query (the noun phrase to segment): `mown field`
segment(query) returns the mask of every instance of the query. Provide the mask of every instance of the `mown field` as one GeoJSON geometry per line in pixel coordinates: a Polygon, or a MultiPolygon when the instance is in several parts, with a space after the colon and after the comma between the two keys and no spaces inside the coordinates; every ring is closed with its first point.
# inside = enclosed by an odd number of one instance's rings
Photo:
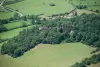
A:
{"type": "MultiPolygon", "coordinates": [[[[63,13],[64,12],[68,12],[73,8],[72,5],[69,4],[68,1],[62,0],[26,0],[16,3],[8,5],[7,6],[16,10],[18,10],[24,14],[24,15],[28,15],[29,13],[29,15],[34,14],[36,15],[43,14],[47,16],[49,15],[63,13]],[[55,6],[51,6],[48,4],[53,3],[55,4],[55,6]]],[[[1,16],[0,17],[1,18],[7,18],[7,16],[5,17],[4,14],[3,14],[0,13],[1,16]],[[4,17],[1,17],[2,15],[4,17]]],[[[8,17],[13,15],[12,14],[11,12],[9,13],[8,14],[8,17]]],[[[6,16],[7,14],[5,14],[6,16]]]]}
{"type": "Polygon", "coordinates": [[[32,25],[27,27],[21,28],[20,28],[12,30],[5,32],[0,33],[0,38],[3,39],[8,39],[18,35],[20,31],[25,30],[23,29],[28,29],[34,27],[36,25],[32,25]]]}
{"type": "Polygon", "coordinates": [[[13,21],[12,23],[4,24],[4,25],[8,30],[11,29],[23,26],[24,25],[30,25],[31,23],[32,22],[24,21],[13,21]]]}
{"type": "Polygon", "coordinates": [[[63,44],[57,45],[44,44],[40,44],[34,48],[27,52],[22,56],[17,58],[13,58],[7,55],[0,55],[0,67],[69,67],[75,63],[75,62],[79,62],[86,57],[90,57],[91,56],[90,52],[94,50],[95,48],[90,47],[81,43],[67,43],[63,44]]]}

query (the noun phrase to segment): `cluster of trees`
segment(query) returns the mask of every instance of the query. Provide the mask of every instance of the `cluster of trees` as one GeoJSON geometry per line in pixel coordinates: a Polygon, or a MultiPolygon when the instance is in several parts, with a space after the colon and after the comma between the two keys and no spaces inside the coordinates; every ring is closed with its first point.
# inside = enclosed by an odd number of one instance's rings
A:
{"type": "Polygon", "coordinates": [[[78,63],[78,62],[71,66],[72,67],[87,67],[87,65],[95,64],[99,62],[100,62],[100,54],[96,54],[98,55],[93,55],[92,57],[84,59],[82,62],[78,63]]]}
{"type": "Polygon", "coordinates": [[[100,27],[100,15],[90,14],[88,15],[84,14],[80,16],[75,18],[74,19],[73,21],[75,22],[73,23],[75,27],[74,28],[74,33],[76,37],[75,38],[76,41],[78,42],[82,41],[80,42],[87,44],[91,46],[98,47],[99,49],[100,45],[100,29],[99,31],[100,27]]]}
{"type": "Polygon", "coordinates": [[[61,16],[65,16],[69,14],[70,13],[64,12],[66,13],[54,14],[53,13],[52,17],[61,16]]]}
{"type": "Polygon", "coordinates": [[[41,43],[46,44],[58,44],[62,42],[81,42],[91,46],[98,47],[99,49],[100,45],[100,15],[90,14],[88,15],[84,14],[80,15],[82,16],[78,16],[74,18],[70,19],[62,19],[48,20],[44,21],[39,25],[35,27],[34,27],[31,29],[23,30],[18,36],[14,37],[11,39],[6,43],[2,46],[1,51],[2,54],[7,54],[13,57],[17,57],[22,55],[25,52],[29,50],[37,45],[41,43]]]}
{"type": "Polygon", "coordinates": [[[0,33],[6,31],[7,31],[7,29],[4,25],[0,25],[0,33]]]}
{"type": "Polygon", "coordinates": [[[53,3],[48,4],[51,6],[57,6],[53,3]]]}
{"type": "Polygon", "coordinates": [[[77,5],[75,6],[79,9],[86,9],[88,7],[85,5],[77,5]]]}
{"type": "Polygon", "coordinates": [[[100,13],[100,10],[96,9],[96,10],[91,9],[90,11],[98,13],[100,13]]]}

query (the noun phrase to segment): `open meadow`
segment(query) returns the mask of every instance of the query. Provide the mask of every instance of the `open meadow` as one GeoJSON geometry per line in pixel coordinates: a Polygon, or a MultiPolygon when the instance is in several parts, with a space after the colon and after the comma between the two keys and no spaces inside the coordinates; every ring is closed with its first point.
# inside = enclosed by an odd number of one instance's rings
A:
{"type": "Polygon", "coordinates": [[[75,63],[75,62],[79,62],[85,58],[88,57],[92,56],[91,55],[90,52],[91,54],[91,50],[92,52],[95,48],[90,47],[81,43],[66,43],[62,44],[58,45],[60,44],[53,45],[47,44],[40,44],[34,48],[27,52],[22,56],[17,58],[13,58],[7,55],[0,55],[0,67],[69,67],[75,63]]]}
{"type": "MultiPolygon", "coordinates": [[[[16,3],[8,5],[7,6],[14,9],[19,11],[23,13],[25,15],[29,15],[27,14],[31,15],[32,14],[36,15],[43,14],[47,16],[54,15],[52,14],[57,14],[61,13],[68,12],[73,9],[73,6],[72,5],[67,2],[69,1],[61,0],[26,0],[16,3]],[[55,6],[50,6],[51,3],[55,4],[55,6]]],[[[7,14],[5,14],[5,17],[4,15],[4,13],[3,15],[0,11],[0,16],[2,16],[4,17],[2,17],[0,17],[1,18],[7,18],[7,14]]],[[[8,12],[8,17],[11,16],[12,16],[12,12],[8,12]]]]}
{"type": "Polygon", "coordinates": [[[11,29],[20,27],[24,25],[30,25],[31,23],[32,22],[24,21],[13,21],[12,23],[4,24],[4,25],[8,30],[11,29]]]}
{"type": "Polygon", "coordinates": [[[12,30],[5,32],[0,33],[0,38],[3,39],[8,39],[18,35],[20,31],[25,30],[23,29],[28,29],[34,27],[36,25],[31,25],[31,26],[20,28],[12,30]]]}

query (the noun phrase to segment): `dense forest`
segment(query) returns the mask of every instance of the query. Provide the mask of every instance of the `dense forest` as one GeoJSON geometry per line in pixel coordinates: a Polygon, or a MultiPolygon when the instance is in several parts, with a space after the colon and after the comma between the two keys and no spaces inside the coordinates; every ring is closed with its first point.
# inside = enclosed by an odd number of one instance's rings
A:
{"type": "Polygon", "coordinates": [[[91,14],[87,15],[88,14],[81,14],[83,15],[79,16],[69,19],[63,19],[59,18],[54,20],[47,20],[39,22],[41,23],[41,24],[37,26],[30,29],[24,30],[20,32],[18,36],[11,38],[13,39],[8,40],[8,42],[3,44],[3,45],[1,49],[1,53],[3,54],[7,54],[13,57],[17,57],[23,55],[23,53],[29,50],[37,45],[41,43],[46,44],[54,44],[52,45],[62,43],[77,42],[81,42],[87,44],[87,45],[100,48],[100,15],[91,14]]]}

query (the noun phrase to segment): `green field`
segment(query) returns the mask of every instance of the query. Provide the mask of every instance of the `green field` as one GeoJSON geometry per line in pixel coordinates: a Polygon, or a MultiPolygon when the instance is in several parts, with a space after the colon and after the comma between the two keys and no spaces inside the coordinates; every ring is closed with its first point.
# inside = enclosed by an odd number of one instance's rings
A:
{"type": "Polygon", "coordinates": [[[26,22],[24,21],[14,21],[14,22],[6,24],[3,25],[9,30],[10,29],[12,29],[18,27],[20,27],[24,24],[29,25],[32,23],[27,21],[26,22]]]}
{"type": "MultiPolygon", "coordinates": [[[[33,14],[38,15],[39,14],[43,14],[49,16],[47,15],[57,14],[65,12],[69,12],[72,8],[73,9],[72,5],[69,4],[68,1],[62,0],[26,0],[16,3],[8,5],[6,6],[10,6],[8,7],[12,8],[16,10],[19,10],[21,12],[25,15],[29,15],[28,14],[30,15],[33,14]],[[51,6],[48,4],[53,3],[57,6],[51,6]]],[[[0,12],[0,15],[4,17],[1,17],[0,18],[6,18],[7,16],[5,17],[3,13],[2,15],[0,12]]],[[[8,13],[8,17],[13,15],[12,14],[11,12],[9,13],[8,13]]]]}
{"type": "MultiPolygon", "coordinates": [[[[16,3],[8,5],[7,6],[16,10],[18,10],[24,14],[25,15],[30,15],[35,14],[36,15],[43,14],[47,16],[51,16],[50,15],[62,13],[71,11],[73,8],[74,7],[70,4],[69,4],[68,0],[64,1],[66,0],[26,0],[16,3]],[[57,6],[51,6],[48,4],[53,3],[57,6]]],[[[99,7],[100,9],[100,1],[98,0],[91,0],[93,1],[89,0],[84,0],[86,1],[78,0],[72,0],[71,2],[75,4],[76,5],[87,5],[89,10],[98,10],[96,9],[100,10],[99,7]]],[[[0,17],[1,19],[8,18],[12,16],[13,16],[14,13],[12,12],[7,11],[5,12],[0,12],[0,17]]],[[[85,10],[86,14],[88,11],[86,12],[85,10]]]]}
{"type": "Polygon", "coordinates": [[[40,44],[34,48],[27,52],[22,56],[17,58],[13,58],[7,55],[0,55],[0,67],[69,67],[75,63],[75,62],[79,62],[84,59],[84,58],[89,57],[91,56],[90,52],[94,50],[95,48],[90,47],[81,43],[64,43],[66,44],[56,45],[44,44],[40,44]]]}
{"type": "Polygon", "coordinates": [[[32,25],[27,27],[21,28],[20,28],[12,30],[5,32],[0,33],[0,38],[2,39],[6,39],[7,38],[8,39],[18,35],[20,31],[23,31],[21,30],[26,29],[34,27],[34,25],[32,25]]]}
{"type": "Polygon", "coordinates": [[[97,14],[97,13],[90,11],[82,9],[81,10],[77,9],[77,14],[80,15],[84,13],[88,14],[92,13],[97,14]]]}
{"type": "Polygon", "coordinates": [[[100,0],[72,0],[72,2],[76,5],[87,5],[89,10],[92,10],[90,9],[95,10],[100,10],[100,0]],[[95,2],[96,2],[96,3],[95,4],[95,2]]]}
{"type": "Polygon", "coordinates": [[[14,13],[12,12],[7,12],[9,11],[5,12],[0,12],[0,19],[4,19],[7,18],[12,17],[14,13]]]}

